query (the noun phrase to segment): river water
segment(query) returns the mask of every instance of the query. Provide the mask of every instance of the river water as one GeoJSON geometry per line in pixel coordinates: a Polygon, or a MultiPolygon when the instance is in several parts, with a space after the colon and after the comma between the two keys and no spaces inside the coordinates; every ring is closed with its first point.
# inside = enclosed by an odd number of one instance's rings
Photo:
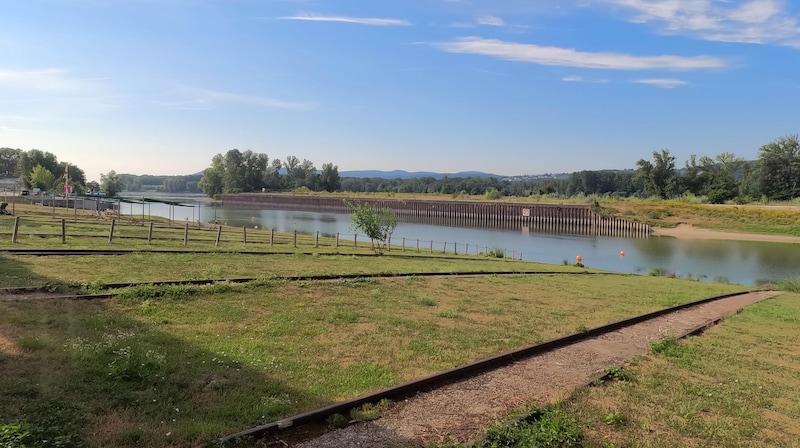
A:
{"type": "MultiPolygon", "coordinates": [[[[500,248],[525,260],[553,264],[572,263],[578,255],[587,267],[626,273],[648,274],[654,270],[660,270],[680,277],[751,285],[800,275],[800,245],[783,243],[703,240],[684,240],[666,237],[653,237],[645,239],[547,234],[534,232],[527,229],[507,230],[442,226],[400,221],[392,236],[392,246],[402,245],[404,237],[407,250],[429,250],[432,241],[436,250],[453,250],[454,246],[461,252],[475,253],[475,245],[480,246],[482,253],[488,248],[500,248]]],[[[339,233],[343,240],[354,234],[348,214],[237,208],[216,206],[197,196],[171,197],[189,206],[171,206],[163,203],[133,204],[121,203],[120,213],[159,216],[182,222],[217,222],[228,225],[254,227],[312,234],[319,231],[321,235],[331,236],[339,233]]]]}

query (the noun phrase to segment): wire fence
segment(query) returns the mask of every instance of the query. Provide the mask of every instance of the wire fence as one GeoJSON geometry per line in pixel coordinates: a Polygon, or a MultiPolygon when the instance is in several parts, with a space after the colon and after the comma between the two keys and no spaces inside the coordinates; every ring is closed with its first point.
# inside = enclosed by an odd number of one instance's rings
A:
{"type": "Polygon", "coordinates": [[[289,232],[245,226],[239,227],[214,224],[202,224],[186,222],[180,226],[151,221],[144,222],[135,220],[119,219],[110,212],[96,215],[104,221],[92,220],[46,219],[16,216],[0,218],[0,247],[3,241],[28,246],[52,246],[53,242],[75,246],[86,246],[140,244],[144,243],[156,247],[172,247],[181,246],[188,249],[247,250],[265,249],[272,251],[302,252],[308,250],[331,252],[363,251],[368,250],[449,255],[467,255],[522,259],[523,252],[477,244],[452,241],[440,241],[405,238],[389,238],[384,242],[371,241],[368,236],[356,233],[339,233],[331,234],[319,232],[303,233],[296,230],[289,232]]]}

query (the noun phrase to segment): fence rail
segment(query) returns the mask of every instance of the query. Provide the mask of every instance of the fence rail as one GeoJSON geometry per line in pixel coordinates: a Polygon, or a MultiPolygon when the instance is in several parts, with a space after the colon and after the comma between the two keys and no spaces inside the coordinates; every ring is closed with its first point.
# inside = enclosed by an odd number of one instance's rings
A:
{"type": "MultiPolygon", "coordinates": [[[[91,245],[100,244],[114,245],[132,241],[155,246],[170,246],[181,245],[188,248],[229,249],[268,248],[275,251],[286,249],[295,252],[306,249],[335,252],[344,251],[367,251],[372,249],[372,243],[368,237],[359,233],[347,234],[338,233],[329,234],[318,231],[310,234],[296,231],[282,232],[277,230],[217,225],[202,225],[187,222],[180,226],[163,224],[154,222],[128,221],[112,218],[105,222],[91,221],[72,221],[64,218],[47,220],[16,216],[13,220],[0,220],[0,241],[5,240],[15,244],[40,244],[40,240],[57,240],[62,244],[78,244],[82,241],[91,241],[91,245]]],[[[387,240],[386,251],[397,252],[486,256],[502,258],[522,259],[522,252],[470,243],[403,238],[387,240]]]]}

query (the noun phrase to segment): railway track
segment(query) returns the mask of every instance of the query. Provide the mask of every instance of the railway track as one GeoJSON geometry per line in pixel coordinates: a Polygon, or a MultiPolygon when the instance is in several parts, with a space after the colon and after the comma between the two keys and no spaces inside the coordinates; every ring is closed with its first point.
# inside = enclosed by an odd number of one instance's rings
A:
{"type": "MultiPolygon", "coordinates": [[[[556,384],[547,384],[547,381],[556,382],[557,375],[537,377],[537,373],[553,363],[570,373],[569,356],[590,353],[588,360],[604,358],[582,347],[587,344],[599,344],[599,354],[612,350],[608,347],[627,332],[634,334],[632,341],[623,342],[621,356],[613,356],[600,365],[608,367],[610,362],[618,363],[627,356],[631,357],[636,354],[627,351],[636,345],[646,353],[650,343],[669,334],[665,330],[675,327],[672,336],[681,337],[701,331],[719,321],[724,315],[734,312],[751,303],[763,300],[777,294],[776,292],[756,291],[718,296],[633,317],[486,359],[363,396],[330,405],[252,428],[199,445],[196,448],[205,448],[244,438],[279,438],[290,429],[324,421],[331,414],[346,414],[352,409],[386,399],[396,402],[405,400],[403,412],[394,413],[396,421],[399,414],[407,418],[424,420],[424,423],[406,424],[391,421],[382,426],[377,421],[358,424],[300,445],[301,447],[339,447],[355,446],[357,440],[360,446],[381,447],[418,446],[421,440],[412,437],[422,431],[429,431],[437,415],[427,415],[432,408],[440,416],[451,412],[453,419],[470,419],[469,404],[481,403],[478,407],[484,407],[486,402],[497,402],[499,410],[504,397],[493,396],[491,391],[497,387],[486,385],[493,381],[503,384],[527,377],[529,382],[520,386],[521,389],[511,394],[518,399],[536,386],[545,386],[546,391],[557,390],[556,384]],[[479,394],[476,390],[489,389],[488,395],[472,400],[455,398],[462,385],[470,394],[479,394]],[[654,332],[645,337],[636,326],[655,327],[654,332]],[[573,355],[567,356],[567,362],[560,362],[562,356],[557,353],[573,351],[573,355]],[[336,442],[337,435],[343,435],[347,440],[336,442]],[[444,396],[437,399],[426,399],[425,397],[444,396]],[[421,404],[409,405],[410,402],[421,401],[421,404]]],[[[572,381],[570,387],[582,386],[602,375],[602,369],[586,372],[589,376],[572,381]]],[[[581,368],[586,369],[590,361],[580,361],[581,368]]],[[[488,421],[471,429],[478,432],[488,421]]],[[[462,427],[455,432],[465,433],[462,427]]],[[[439,437],[453,433],[438,434],[439,437]]]]}

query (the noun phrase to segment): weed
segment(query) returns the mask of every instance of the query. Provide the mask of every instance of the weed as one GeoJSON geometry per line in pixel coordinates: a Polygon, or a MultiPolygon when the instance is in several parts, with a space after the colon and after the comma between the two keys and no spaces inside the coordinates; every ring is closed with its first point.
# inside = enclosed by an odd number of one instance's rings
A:
{"type": "Polygon", "coordinates": [[[499,426],[486,430],[485,440],[474,444],[475,448],[501,448],[524,447],[559,448],[577,448],[581,446],[584,436],[582,429],[574,416],[566,413],[559,407],[551,408],[534,408],[531,412],[529,418],[508,426],[499,426]]]}
{"type": "Polygon", "coordinates": [[[800,292],[800,277],[795,277],[793,278],[789,278],[785,279],[778,283],[777,287],[781,290],[789,292],[800,292]]]}
{"type": "Polygon", "coordinates": [[[326,419],[326,421],[331,427],[338,428],[344,428],[348,426],[350,422],[344,415],[337,413],[329,415],[326,419]]]}
{"type": "Polygon", "coordinates": [[[371,277],[368,278],[342,279],[341,278],[338,282],[339,285],[343,286],[356,288],[361,287],[368,285],[372,285],[377,283],[377,279],[371,277]]]}
{"type": "Polygon", "coordinates": [[[605,368],[605,371],[608,378],[615,381],[624,382],[633,382],[633,377],[622,367],[613,366],[605,368]]]}
{"type": "Polygon", "coordinates": [[[505,250],[500,248],[490,248],[492,249],[487,249],[486,255],[491,258],[505,258],[505,250]]]}
{"type": "Polygon", "coordinates": [[[625,415],[620,412],[616,411],[607,414],[604,418],[604,421],[607,425],[617,427],[622,425],[625,423],[626,419],[625,415]]]}
{"type": "Polygon", "coordinates": [[[386,399],[382,399],[377,404],[367,403],[360,407],[351,410],[350,415],[353,420],[360,421],[371,421],[379,418],[388,410],[393,406],[393,401],[386,399]]]}
{"type": "Polygon", "coordinates": [[[431,307],[436,306],[436,302],[433,298],[427,297],[422,297],[418,299],[417,303],[423,306],[426,306],[431,307]]]}
{"type": "Polygon", "coordinates": [[[675,337],[671,336],[651,344],[650,348],[652,352],[669,357],[681,357],[687,352],[687,348],[681,345],[675,337]]]}
{"type": "Polygon", "coordinates": [[[579,324],[576,328],[576,333],[584,333],[588,331],[590,329],[584,324],[579,324]]]}
{"type": "Polygon", "coordinates": [[[20,348],[26,351],[35,351],[40,350],[45,348],[49,345],[47,341],[43,340],[39,337],[22,337],[19,342],[20,348]]]}
{"type": "Polygon", "coordinates": [[[456,319],[460,317],[460,316],[457,310],[442,310],[437,314],[439,317],[451,319],[456,319]]]}

